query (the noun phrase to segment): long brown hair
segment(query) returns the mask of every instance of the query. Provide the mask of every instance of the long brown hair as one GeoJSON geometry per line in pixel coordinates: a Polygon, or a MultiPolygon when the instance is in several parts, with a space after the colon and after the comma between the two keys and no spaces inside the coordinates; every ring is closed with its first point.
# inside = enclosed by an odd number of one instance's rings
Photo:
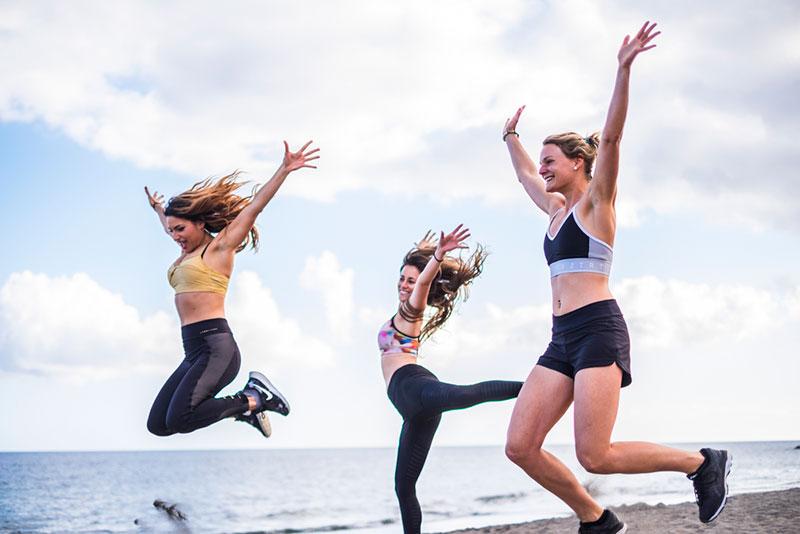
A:
{"type": "MultiPolygon", "coordinates": [[[[165,215],[184,218],[192,221],[205,223],[205,230],[212,234],[217,234],[233,221],[240,212],[250,203],[252,196],[242,197],[233,193],[239,188],[248,182],[237,182],[241,171],[237,171],[216,180],[209,178],[195,184],[188,190],[170,199],[164,211],[165,215]]],[[[240,252],[250,244],[253,249],[257,249],[259,238],[258,230],[253,226],[241,244],[236,248],[236,252],[240,252]]]]}
{"type": "MultiPolygon", "coordinates": [[[[450,316],[457,302],[468,300],[468,286],[481,274],[484,262],[488,254],[483,246],[478,244],[475,251],[466,259],[445,256],[444,261],[440,264],[440,269],[431,285],[427,300],[427,305],[436,308],[436,313],[426,321],[421,330],[420,341],[425,340],[429,337],[445,323],[450,316]]],[[[435,251],[434,247],[416,248],[409,251],[404,258],[402,266],[410,265],[415,267],[422,272],[435,251]]]]}

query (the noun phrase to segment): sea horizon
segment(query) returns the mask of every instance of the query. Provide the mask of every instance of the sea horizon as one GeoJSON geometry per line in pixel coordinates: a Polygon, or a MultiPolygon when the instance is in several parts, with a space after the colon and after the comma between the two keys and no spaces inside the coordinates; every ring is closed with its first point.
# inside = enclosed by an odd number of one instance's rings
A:
{"type": "MultiPolygon", "coordinates": [[[[268,533],[351,531],[361,534],[383,534],[398,530],[399,514],[393,487],[394,447],[344,448],[96,451],[13,451],[0,453],[0,509],[6,511],[0,521],[0,530],[21,532],[156,532],[178,528],[192,532],[263,532],[268,533]],[[156,499],[178,507],[189,519],[176,523],[152,505],[156,499]]],[[[424,512],[424,531],[444,531],[565,516],[572,512],[561,502],[536,484],[505,457],[502,446],[434,446],[418,483],[418,494],[424,512]]],[[[731,495],[800,487],[800,452],[797,440],[702,443],[731,450],[734,469],[730,481],[731,495]]],[[[678,503],[694,500],[690,482],[681,473],[659,473],[643,475],[591,475],[579,468],[572,445],[548,445],[604,505],[678,503]]],[[[673,444],[692,449],[700,443],[673,444]]]]}

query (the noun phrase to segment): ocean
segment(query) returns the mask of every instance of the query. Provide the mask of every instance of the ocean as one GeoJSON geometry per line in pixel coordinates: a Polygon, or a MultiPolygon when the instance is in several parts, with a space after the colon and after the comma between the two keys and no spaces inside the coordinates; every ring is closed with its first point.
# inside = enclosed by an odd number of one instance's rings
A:
{"type": "MultiPolygon", "coordinates": [[[[393,489],[394,449],[353,449],[107,452],[0,453],[0,532],[69,532],[294,533],[342,531],[357,534],[382,534],[402,531],[393,489]],[[165,512],[152,506],[156,498],[174,505],[188,517],[185,521],[170,520],[165,512]]],[[[502,447],[434,447],[418,484],[418,495],[424,511],[423,531],[436,532],[568,515],[569,511],[562,503],[535,484],[505,458],[502,447]]],[[[795,449],[797,442],[712,443],[733,453],[733,469],[729,484],[732,494],[800,487],[800,450],[795,449]]],[[[694,500],[691,483],[680,473],[599,476],[586,473],[578,465],[571,445],[547,447],[576,471],[579,478],[602,503],[610,506],[640,502],[669,504],[694,500]]],[[[677,444],[680,448],[697,449],[697,444],[677,444]]]]}

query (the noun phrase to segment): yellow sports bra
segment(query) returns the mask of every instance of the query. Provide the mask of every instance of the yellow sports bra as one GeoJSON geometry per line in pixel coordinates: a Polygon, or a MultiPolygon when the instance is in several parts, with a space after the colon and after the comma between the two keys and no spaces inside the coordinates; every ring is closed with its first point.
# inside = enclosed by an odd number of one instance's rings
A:
{"type": "Polygon", "coordinates": [[[190,257],[179,264],[171,266],[168,271],[168,281],[177,294],[189,292],[210,292],[225,295],[228,287],[229,277],[210,268],[202,259],[205,249],[201,254],[190,257]]]}

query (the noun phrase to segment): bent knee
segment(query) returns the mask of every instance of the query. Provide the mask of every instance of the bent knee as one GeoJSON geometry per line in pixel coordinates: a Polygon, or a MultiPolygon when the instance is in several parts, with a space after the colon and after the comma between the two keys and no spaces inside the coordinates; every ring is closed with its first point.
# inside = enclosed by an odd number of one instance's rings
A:
{"type": "Polygon", "coordinates": [[[577,450],[577,456],[578,460],[582,467],[588,472],[594,474],[612,474],[614,471],[609,461],[609,456],[606,452],[600,451],[585,451],[577,450]]]}
{"type": "Polygon", "coordinates": [[[175,432],[169,429],[166,425],[157,423],[152,421],[147,421],[147,428],[150,433],[156,436],[162,437],[169,436],[175,433],[175,432]]]}
{"type": "Polygon", "coordinates": [[[509,437],[505,446],[505,454],[508,459],[517,465],[528,464],[537,457],[540,450],[540,448],[526,441],[512,437],[509,437]]]}

